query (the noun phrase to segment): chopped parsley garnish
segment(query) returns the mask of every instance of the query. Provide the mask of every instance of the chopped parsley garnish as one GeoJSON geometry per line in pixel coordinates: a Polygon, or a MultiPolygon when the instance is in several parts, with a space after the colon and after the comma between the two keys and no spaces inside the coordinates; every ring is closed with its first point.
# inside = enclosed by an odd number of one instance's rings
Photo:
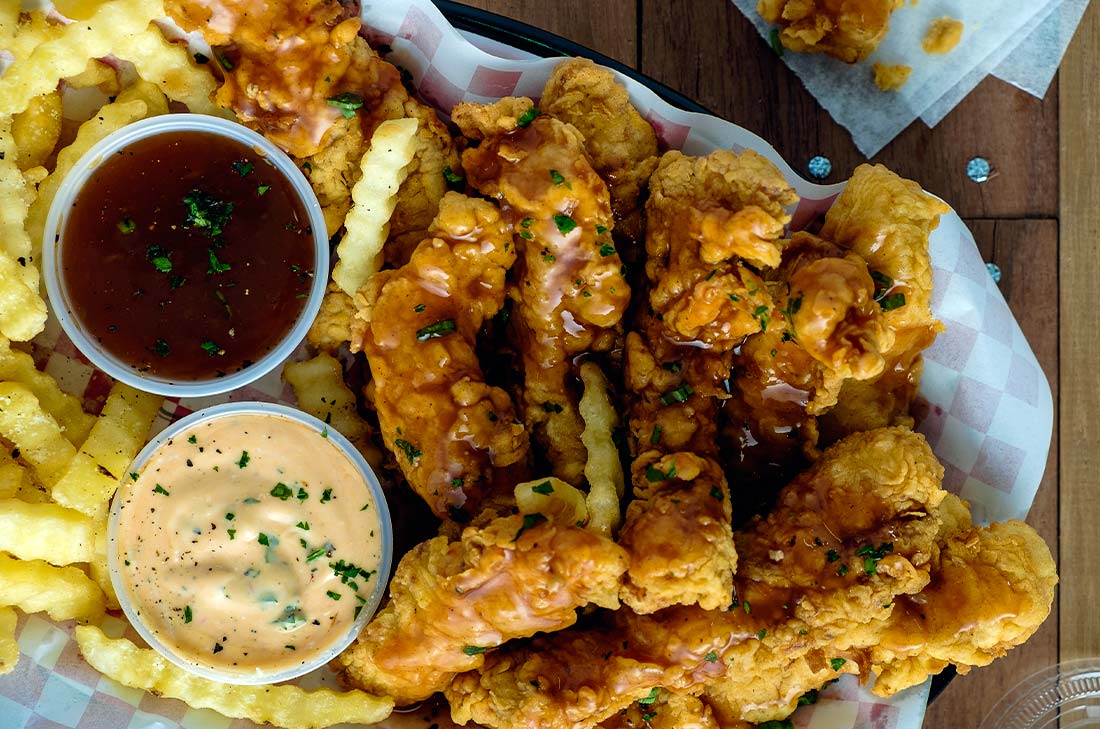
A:
{"type": "Polygon", "coordinates": [[[724,495],[722,491],[717,485],[711,487],[709,493],[711,497],[720,502],[724,501],[724,495]]]}
{"type": "Polygon", "coordinates": [[[546,495],[553,493],[554,489],[550,481],[545,481],[531,488],[534,493],[546,495]]]}
{"type": "Polygon", "coordinates": [[[196,64],[203,65],[209,63],[209,57],[201,53],[194,53],[193,57],[196,63],[196,64]]]}
{"type": "Polygon", "coordinates": [[[609,243],[605,243],[600,246],[599,252],[602,257],[607,257],[615,255],[616,251],[615,247],[609,243]]]}
{"type": "Polygon", "coordinates": [[[345,118],[350,118],[356,115],[357,110],[363,107],[364,103],[363,97],[352,92],[343,92],[326,100],[328,105],[335,107],[340,110],[341,115],[345,118]]]}
{"type": "Polygon", "coordinates": [[[756,633],[758,639],[763,639],[766,635],[766,629],[762,629],[756,633]]]}
{"type": "Polygon", "coordinates": [[[654,687],[649,694],[645,697],[637,700],[637,703],[643,705],[649,705],[654,703],[658,697],[660,693],[660,687],[654,687]]]}
{"type": "Polygon", "coordinates": [[[456,331],[456,322],[452,319],[445,319],[422,328],[417,331],[416,335],[418,341],[425,341],[430,339],[443,337],[455,331],[456,331]]]}
{"type": "Polygon", "coordinates": [[[270,185],[259,185],[257,188],[257,196],[264,196],[270,189],[270,185]]]}
{"type": "Polygon", "coordinates": [[[208,274],[217,274],[224,273],[231,270],[231,265],[220,260],[212,248],[208,249],[209,265],[208,274]]]}
{"type": "Polygon", "coordinates": [[[661,439],[662,435],[662,427],[659,425],[655,425],[652,431],[650,442],[655,445],[659,443],[661,439]]]}
{"type": "Polygon", "coordinates": [[[560,413],[564,411],[561,405],[553,402],[544,402],[542,405],[544,412],[551,413],[560,413]]]}
{"type": "Polygon", "coordinates": [[[118,221],[117,226],[120,231],[125,235],[132,234],[136,229],[136,224],[131,218],[127,217],[118,221]]]}
{"type": "Polygon", "coordinates": [[[643,712],[641,715],[641,719],[646,722],[648,722],[657,716],[657,711],[650,711],[648,712],[643,712]]]}
{"type": "Polygon", "coordinates": [[[769,34],[769,43],[773,51],[775,52],[777,56],[782,57],[785,49],[780,40],[780,32],[778,28],[772,28],[769,34]]]}
{"type": "Polygon", "coordinates": [[[197,444],[197,436],[195,435],[191,435],[186,441],[190,444],[197,444]]]}
{"type": "Polygon", "coordinates": [[[837,572],[837,575],[843,577],[847,575],[850,569],[845,565],[841,565],[837,572]]]}
{"type": "Polygon", "coordinates": [[[536,526],[541,523],[546,522],[547,518],[543,515],[538,513],[524,515],[522,525],[516,533],[513,539],[513,542],[518,540],[519,537],[527,530],[536,526]]]}
{"type": "Polygon", "coordinates": [[[526,240],[533,240],[534,236],[531,232],[524,230],[519,233],[520,237],[526,240]]]}
{"type": "Polygon", "coordinates": [[[232,168],[237,172],[240,177],[245,177],[253,172],[254,166],[250,161],[244,160],[238,160],[231,163],[232,168]]]}
{"type": "Polygon", "coordinates": [[[870,275],[875,284],[874,294],[873,295],[875,300],[878,301],[884,297],[894,285],[894,280],[889,276],[883,273],[876,271],[871,271],[870,275]]]}
{"type": "Polygon", "coordinates": [[[562,235],[567,235],[577,228],[577,224],[570,216],[561,214],[555,214],[553,217],[555,224],[562,235]]]}
{"type": "Polygon", "coordinates": [[[652,466],[647,466],[645,470],[645,476],[647,480],[652,483],[664,481],[673,478],[675,475],[675,463],[672,463],[667,473],[664,472],[652,466]]]}
{"type": "Polygon", "coordinates": [[[307,555],[307,562],[315,561],[321,557],[326,555],[328,551],[326,547],[321,547],[314,550],[307,555]]]}
{"type": "Polygon", "coordinates": [[[234,529],[228,529],[227,532],[229,535],[230,540],[234,540],[235,538],[236,530],[234,529]]]}
{"type": "Polygon", "coordinates": [[[235,67],[232,61],[222,53],[215,51],[214,55],[220,66],[226,71],[232,71],[235,67]]]}
{"type": "Polygon", "coordinates": [[[309,496],[305,489],[300,487],[297,492],[296,497],[299,501],[305,501],[309,496]]]}
{"type": "Polygon", "coordinates": [[[161,357],[167,357],[170,353],[170,347],[164,339],[157,339],[154,344],[152,350],[155,354],[161,357]]]}
{"type": "Polygon", "coordinates": [[[311,527],[307,521],[301,521],[296,524],[297,528],[308,531],[311,527]]]}
{"type": "Polygon", "coordinates": [[[417,313],[421,313],[426,310],[426,305],[422,303],[421,303],[414,306],[414,312],[417,313]]]}
{"type": "Polygon", "coordinates": [[[522,114],[517,120],[517,127],[524,128],[530,125],[540,114],[540,113],[537,109],[532,107],[522,114]]]}
{"type": "Polygon", "coordinates": [[[395,446],[403,451],[410,464],[415,463],[417,459],[421,456],[421,451],[409,442],[403,439],[397,439],[393,442],[395,446]]]}
{"type": "Polygon", "coordinates": [[[562,185],[565,181],[564,176],[560,174],[557,170],[551,169],[550,174],[551,179],[554,185],[562,185]]]}
{"type": "Polygon", "coordinates": [[[877,567],[877,563],[894,550],[893,543],[883,543],[876,549],[871,545],[867,545],[857,550],[855,554],[864,557],[864,572],[869,575],[876,573],[877,567]]]}
{"type": "Polygon", "coordinates": [[[341,594],[330,590],[326,591],[326,595],[330,598],[334,600],[341,600],[341,594]]]}
{"type": "Polygon", "coordinates": [[[319,503],[326,503],[332,500],[332,488],[328,488],[323,490],[322,496],[319,503]]]}
{"type": "Polygon", "coordinates": [[[762,331],[766,330],[770,322],[769,309],[768,305],[760,305],[755,308],[752,314],[753,318],[758,320],[762,331]]]}
{"type": "Polygon", "coordinates": [[[832,658],[829,662],[831,667],[833,671],[839,671],[847,663],[846,659],[842,658],[832,658]]]}
{"type": "Polygon", "coordinates": [[[902,307],[906,304],[905,293],[900,292],[883,297],[879,302],[881,309],[886,312],[902,307]]]}
{"type": "Polygon", "coordinates": [[[329,563],[329,566],[340,579],[343,584],[355,584],[350,581],[360,576],[368,580],[375,572],[366,570],[352,563],[340,560],[334,563],[329,563]]]}
{"type": "Polygon", "coordinates": [[[227,521],[231,521],[235,519],[235,515],[233,512],[229,512],[225,514],[225,518],[227,521]]]}
{"type": "Polygon", "coordinates": [[[704,657],[705,661],[710,662],[717,662],[718,656],[715,650],[707,653],[704,657]]]}
{"type": "Polygon", "coordinates": [[[241,469],[245,468],[248,464],[250,460],[250,457],[247,450],[244,450],[236,464],[241,469]]]}
{"type": "Polygon", "coordinates": [[[192,609],[189,605],[184,607],[184,623],[191,623],[193,618],[192,609]]]}
{"type": "Polygon", "coordinates": [[[184,226],[197,229],[211,237],[216,237],[222,234],[234,209],[233,203],[222,200],[206,192],[196,189],[191,191],[185,196],[183,201],[187,209],[184,226]]]}
{"type": "Polygon", "coordinates": [[[817,703],[818,697],[818,689],[811,689],[798,698],[798,706],[812,705],[817,703]]]}
{"type": "Polygon", "coordinates": [[[266,533],[260,532],[257,538],[258,543],[264,546],[270,546],[270,538],[266,533]]]}
{"type": "Polygon", "coordinates": [[[481,654],[485,652],[486,648],[478,646],[466,645],[462,650],[463,653],[468,656],[473,656],[481,654]]]}
{"type": "Polygon", "coordinates": [[[533,223],[535,219],[528,217],[522,220],[520,224],[522,228],[529,228],[533,223]]]}
{"type": "Polygon", "coordinates": [[[271,495],[284,501],[287,500],[293,496],[293,490],[284,483],[280,482],[275,485],[275,486],[270,492],[271,495]]]}
{"type": "Polygon", "coordinates": [[[451,480],[451,486],[454,488],[459,488],[463,487],[464,483],[464,478],[458,477],[451,480]]]}
{"type": "Polygon", "coordinates": [[[136,482],[138,479],[138,474],[135,472],[131,472],[130,475],[131,479],[136,482]]]}
{"type": "Polygon", "coordinates": [[[826,553],[827,561],[831,563],[839,561],[840,557],[839,553],[831,549],[826,553]]]}
{"type": "MultiPolygon", "coordinates": [[[[249,567],[243,572],[244,576],[251,579],[259,576],[260,572],[259,570],[253,567],[249,567]]],[[[267,542],[261,541],[262,544],[266,544],[267,542]]]]}
{"type": "Polygon", "coordinates": [[[672,373],[679,373],[682,369],[682,364],[678,360],[673,362],[667,362],[662,364],[662,369],[672,373]]]}
{"type": "Polygon", "coordinates": [[[203,341],[200,346],[208,355],[213,356],[224,355],[225,351],[217,344],[211,340],[203,341]]]}
{"type": "Polygon", "coordinates": [[[458,174],[449,166],[446,166],[443,171],[443,175],[447,183],[454,185],[458,185],[464,183],[464,178],[458,174]]]}
{"type": "Polygon", "coordinates": [[[683,403],[687,401],[694,392],[688,383],[683,383],[677,388],[662,395],[660,399],[662,404],[667,406],[676,403],[683,403]]]}
{"type": "Polygon", "coordinates": [[[164,487],[159,484],[156,484],[153,490],[154,493],[162,494],[166,496],[170,496],[170,493],[164,487]]]}
{"type": "Polygon", "coordinates": [[[747,599],[742,604],[743,611],[747,614],[751,614],[752,610],[751,604],[747,599]]]}

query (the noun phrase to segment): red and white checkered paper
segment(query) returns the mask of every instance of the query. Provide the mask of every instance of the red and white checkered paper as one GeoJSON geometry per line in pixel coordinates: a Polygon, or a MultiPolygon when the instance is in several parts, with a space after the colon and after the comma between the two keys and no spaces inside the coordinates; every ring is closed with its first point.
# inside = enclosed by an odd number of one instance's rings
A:
{"type": "MultiPolygon", "coordinates": [[[[1043,474],[1052,431],[1053,409],[1048,382],[1006,303],[988,273],[971,235],[954,212],[944,217],[930,242],[935,275],[934,312],[948,327],[926,355],[920,395],[927,414],[920,426],[948,471],[945,486],[969,500],[979,522],[1025,517],[1043,474]]],[[[251,729],[255,725],[119,686],[84,664],[71,637],[71,625],[57,625],[37,615],[21,617],[18,632],[22,658],[15,672],[0,679],[0,729],[251,729]]],[[[556,61],[537,58],[492,41],[462,35],[451,26],[428,0],[363,0],[363,16],[369,39],[393,47],[393,59],[411,72],[423,97],[445,112],[460,100],[491,101],[506,95],[538,96],[556,61]]],[[[754,149],[776,164],[803,198],[793,215],[796,229],[828,208],[844,185],[818,186],[801,179],[765,140],[722,119],[675,109],[643,85],[623,76],[633,101],[669,147],[700,155],[717,148],[754,149]]],[[[919,729],[923,721],[928,683],[888,699],[877,698],[849,676],[825,691],[817,704],[801,708],[793,718],[797,729],[919,729]]],[[[69,390],[101,406],[111,382],[92,368],[54,324],[36,341],[36,359],[69,390]]],[[[277,370],[253,385],[223,397],[165,402],[153,431],[196,409],[227,400],[293,401],[277,370]]],[[[380,727],[402,729],[452,726],[444,717],[415,714],[396,714],[380,727]]],[[[108,618],[107,632],[137,640],[135,632],[120,618],[108,618]]],[[[332,676],[324,669],[297,682],[309,687],[332,683],[332,676]]]]}

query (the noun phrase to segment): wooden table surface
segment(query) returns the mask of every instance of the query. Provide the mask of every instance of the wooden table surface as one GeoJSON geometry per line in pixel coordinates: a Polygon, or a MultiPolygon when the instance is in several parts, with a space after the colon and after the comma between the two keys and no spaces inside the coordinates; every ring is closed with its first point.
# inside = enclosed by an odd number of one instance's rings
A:
{"type": "MultiPolygon", "coordinates": [[[[1051,617],[1029,642],[995,663],[954,681],[928,711],[925,728],[976,728],[990,707],[1022,677],[1064,659],[1100,655],[1100,579],[1096,579],[1100,530],[1100,464],[1098,375],[1100,307],[1092,295],[1097,279],[1100,220],[1094,209],[1100,198],[1100,152],[1092,140],[1100,129],[1100,111],[1088,106],[1096,72],[1091,60],[1100,56],[1100,7],[1093,3],[1048,96],[1040,101],[998,80],[988,78],[934,130],[915,123],[874,158],[947,200],[969,224],[985,257],[1002,268],[1001,288],[1051,382],[1057,416],[1046,474],[1027,521],[1039,530],[1060,560],[1062,583],[1051,617]],[[965,175],[966,162],[976,155],[990,159],[997,176],[980,186],[965,175]]],[[[771,142],[795,169],[804,169],[811,156],[826,155],[834,164],[831,182],[843,180],[864,160],[845,130],[833,122],[728,0],[462,0],[468,4],[522,20],[588,46],[640,70],[771,142]]]]}

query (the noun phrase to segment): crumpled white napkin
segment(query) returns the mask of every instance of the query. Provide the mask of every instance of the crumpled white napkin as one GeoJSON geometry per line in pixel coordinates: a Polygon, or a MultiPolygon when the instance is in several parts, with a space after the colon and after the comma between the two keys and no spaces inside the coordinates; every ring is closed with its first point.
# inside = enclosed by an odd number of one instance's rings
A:
{"type": "MultiPolygon", "coordinates": [[[[857,147],[870,158],[919,117],[933,127],[985,77],[991,73],[1038,97],[1044,95],[1089,0],[985,0],[981,2],[962,0],[922,0],[915,6],[907,3],[892,15],[890,33],[871,58],[853,67],[821,54],[785,52],[782,58],[830,115],[850,132],[857,147]],[[926,55],[920,44],[932,20],[946,15],[965,23],[962,42],[947,55],[926,55]],[[883,92],[874,85],[872,65],[875,61],[887,64],[905,64],[914,69],[907,84],[896,92],[883,92]]],[[[756,11],[757,0],[731,0],[766,39],[773,28],[756,11]]]]}

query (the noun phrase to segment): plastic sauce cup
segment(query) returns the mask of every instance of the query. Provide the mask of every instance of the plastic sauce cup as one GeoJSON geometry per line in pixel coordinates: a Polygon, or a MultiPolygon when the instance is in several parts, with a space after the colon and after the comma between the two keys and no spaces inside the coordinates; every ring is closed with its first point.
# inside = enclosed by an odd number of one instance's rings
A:
{"type": "MultiPolygon", "coordinates": [[[[324,648],[311,657],[303,655],[302,660],[288,667],[278,669],[226,670],[197,661],[162,640],[146,622],[132,596],[130,586],[121,564],[120,525],[126,500],[130,494],[131,478],[124,478],[111,506],[108,527],[108,565],[111,581],[121,607],[127,618],[147,644],[174,664],[193,674],[223,683],[247,685],[269,684],[290,680],[314,671],[332,660],[356,638],[376,611],[385,593],[393,556],[393,535],[390,513],[379,481],[363,457],[346,438],[318,419],[288,406],[256,402],[243,402],[218,405],[198,411],[174,423],[159,434],[141,450],[126,473],[138,474],[165,443],[190,432],[201,434],[201,426],[217,419],[253,415],[288,419],[322,436],[349,461],[362,478],[363,496],[370,499],[378,523],[379,559],[370,592],[361,603],[361,610],[345,633],[332,636],[324,648]]],[[[241,448],[247,449],[247,441],[241,440],[241,448]]],[[[358,501],[346,508],[358,509],[358,501]]],[[[312,499],[321,495],[314,493],[312,499]]]]}
{"type": "Polygon", "coordinates": [[[216,117],[183,113],[158,116],[133,123],[111,134],[92,147],[76,164],[64,179],[50,208],[43,235],[42,271],[51,308],[65,333],[92,364],[114,378],[142,391],[173,397],[204,397],[228,392],[249,384],[276,368],[293,354],[302,341],[319,311],[326,287],[329,267],[329,244],[321,208],[307,180],[297,166],[283,151],[260,135],[237,123],[216,117]],[[85,327],[79,315],[74,312],[62,272],[62,253],[66,223],[78,194],[97,168],[112,156],[130,145],[147,138],[181,132],[203,132],[231,139],[249,147],[273,165],[288,181],[307,213],[314,243],[315,274],[303,311],[286,334],[272,349],[249,366],[224,376],[197,380],[177,380],[139,371],[104,348],[85,327]]]}

